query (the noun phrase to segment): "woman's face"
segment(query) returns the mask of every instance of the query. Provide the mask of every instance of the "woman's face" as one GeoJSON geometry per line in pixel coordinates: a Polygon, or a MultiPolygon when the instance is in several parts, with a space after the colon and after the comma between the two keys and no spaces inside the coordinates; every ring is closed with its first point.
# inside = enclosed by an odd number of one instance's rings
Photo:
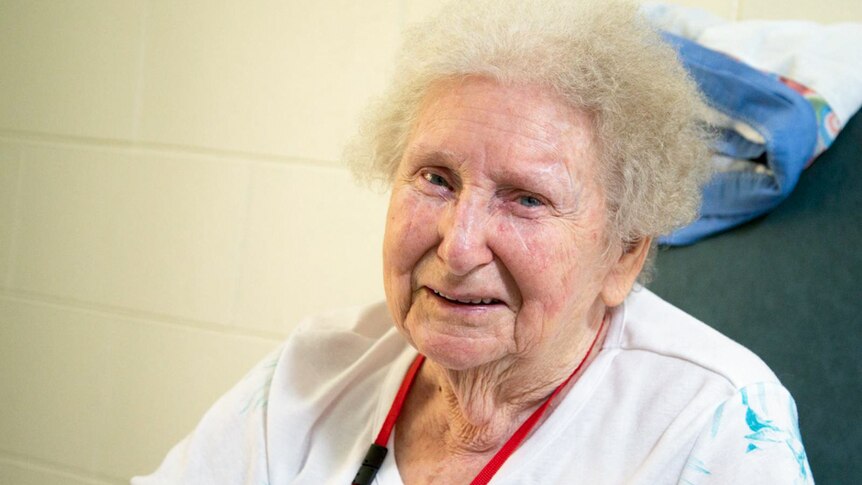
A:
{"type": "Polygon", "coordinates": [[[553,94],[535,86],[503,86],[482,78],[441,83],[428,93],[393,182],[384,243],[384,280],[388,304],[398,329],[422,353],[446,368],[463,370],[509,357],[564,358],[593,334],[586,326],[604,313],[605,306],[620,304],[640,266],[629,276],[619,274],[625,255],[607,242],[605,209],[602,188],[597,184],[598,156],[588,115],[567,107],[553,94]]]}

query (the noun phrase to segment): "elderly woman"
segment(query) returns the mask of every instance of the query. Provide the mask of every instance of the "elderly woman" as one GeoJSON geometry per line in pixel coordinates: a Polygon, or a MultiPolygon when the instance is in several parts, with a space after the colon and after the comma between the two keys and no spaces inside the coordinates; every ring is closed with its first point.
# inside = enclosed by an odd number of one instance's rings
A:
{"type": "Polygon", "coordinates": [[[212,407],[194,432],[172,450],[158,472],[134,483],[231,484],[375,484],[560,483],[611,484],[810,483],[812,479],[798,431],[792,398],[758,357],[635,284],[648,260],[652,239],[693,218],[698,204],[698,185],[705,179],[705,150],[697,119],[703,113],[698,95],[668,46],[638,17],[635,6],[615,3],[589,7],[571,1],[456,3],[409,33],[391,91],[372,110],[362,134],[347,153],[359,175],[389,182],[391,194],[383,251],[386,305],[336,312],[304,322],[282,348],[212,407]]]}

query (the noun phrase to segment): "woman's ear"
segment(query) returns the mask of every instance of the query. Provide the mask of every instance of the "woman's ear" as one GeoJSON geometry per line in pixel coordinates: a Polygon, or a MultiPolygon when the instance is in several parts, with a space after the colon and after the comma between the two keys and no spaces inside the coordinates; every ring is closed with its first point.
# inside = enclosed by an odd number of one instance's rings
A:
{"type": "Polygon", "coordinates": [[[603,283],[603,287],[600,294],[604,304],[609,307],[615,307],[622,303],[628,295],[643,267],[651,247],[652,238],[645,237],[625,245],[619,258],[612,266],[603,283]]]}

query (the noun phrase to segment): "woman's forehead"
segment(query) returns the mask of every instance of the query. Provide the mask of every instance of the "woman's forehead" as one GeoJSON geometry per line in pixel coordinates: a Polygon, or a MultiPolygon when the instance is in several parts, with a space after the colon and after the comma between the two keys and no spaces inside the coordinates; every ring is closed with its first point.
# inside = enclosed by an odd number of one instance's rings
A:
{"type": "Polygon", "coordinates": [[[573,173],[591,169],[597,159],[591,118],[585,113],[567,106],[559,96],[535,86],[525,85],[506,86],[482,79],[447,84],[430,91],[410,138],[404,158],[414,164],[458,167],[468,162],[482,165],[484,169],[498,176],[515,177],[527,175],[534,179],[538,178],[556,182],[573,178],[573,173]]]}

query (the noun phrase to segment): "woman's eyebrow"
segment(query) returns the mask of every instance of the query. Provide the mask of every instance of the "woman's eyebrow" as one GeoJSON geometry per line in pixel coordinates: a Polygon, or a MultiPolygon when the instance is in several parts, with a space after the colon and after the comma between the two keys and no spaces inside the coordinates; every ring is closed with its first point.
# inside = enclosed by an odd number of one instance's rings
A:
{"type": "Polygon", "coordinates": [[[507,168],[499,170],[494,175],[498,182],[515,187],[565,199],[576,199],[582,188],[582,184],[573,175],[570,170],[566,169],[566,162],[558,161],[539,168],[535,164],[525,163],[523,167],[507,168]]]}

